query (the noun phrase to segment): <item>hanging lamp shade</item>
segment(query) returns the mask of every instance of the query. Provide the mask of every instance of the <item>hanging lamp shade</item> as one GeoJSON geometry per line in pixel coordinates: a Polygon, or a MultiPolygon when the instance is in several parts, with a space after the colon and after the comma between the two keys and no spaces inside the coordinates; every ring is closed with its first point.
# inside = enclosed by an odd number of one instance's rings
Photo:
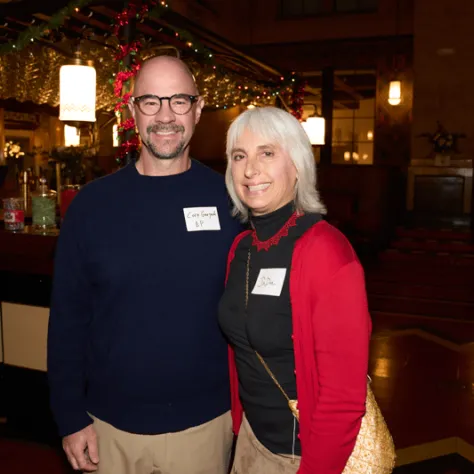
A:
{"type": "Polygon", "coordinates": [[[96,122],[95,110],[96,104],[96,71],[93,65],[92,61],[84,61],[75,56],[72,64],[63,65],[60,69],[60,120],[66,122],[96,122]]]}
{"type": "Polygon", "coordinates": [[[389,87],[389,92],[388,103],[393,106],[399,105],[401,102],[401,81],[391,81],[389,87]]]}
{"type": "Polygon", "coordinates": [[[325,145],[325,119],[322,117],[308,117],[308,119],[304,122],[301,123],[306,132],[309,138],[312,145],[325,145]]]}

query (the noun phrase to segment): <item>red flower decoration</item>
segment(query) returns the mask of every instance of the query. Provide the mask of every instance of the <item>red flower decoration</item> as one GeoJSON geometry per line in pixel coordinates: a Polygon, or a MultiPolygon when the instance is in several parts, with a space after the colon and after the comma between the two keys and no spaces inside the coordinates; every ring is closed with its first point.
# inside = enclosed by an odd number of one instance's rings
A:
{"type": "Polygon", "coordinates": [[[129,44],[119,45],[119,50],[115,57],[116,61],[120,61],[125,58],[128,54],[137,53],[138,51],[142,46],[140,42],[138,41],[134,41],[133,43],[129,44]]]}
{"type": "Polygon", "coordinates": [[[131,93],[126,93],[121,99],[115,106],[114,111],[116,112],[118,111],[127,105],[130,99],[131,95],[131,93]]]}
{"type": "Polygon", "coordinates": [[[127,131],[135,128],[135,122],[133,118],[129,118],[120,125],[118,129],[119,134],[123,134],[127,131]]]}
{"type": "Polygon", "coordinates": [[[130,140],[126,141],[121,144],[116,156],[116,161],[120,162],[125,158],[127,154],[138,149],[140,143],[139,138],[136,134],[130,140]]]}

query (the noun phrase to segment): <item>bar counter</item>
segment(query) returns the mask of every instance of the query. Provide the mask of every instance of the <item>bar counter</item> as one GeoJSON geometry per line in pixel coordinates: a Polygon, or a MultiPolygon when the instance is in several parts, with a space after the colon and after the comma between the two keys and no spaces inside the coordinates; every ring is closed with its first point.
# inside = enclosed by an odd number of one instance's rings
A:
{"type": "Polygon", "coordinates": [[[4,230],[3,225],[0,228],[0,272],[6,271],[34,275],[52,275],[53,268],[54,252],[59,231],[56,229],[46,234],[38,234],[33,232],[30,226],[25,226],[25,230],[20,232],[13,232],[4,230]]]}
{"type": "Polygon", "coordinates": [[[0,416],[6,419],[5,427],[7,434],[53,443],[57,441],[56,429],[49,409],[46,373],[46,354],[47,332],[55,248],[59,231],[55,230],[46,235],[36,234],[28,225],[23,232],[8,232],[1,225],[0,230],[0,393],[0,416]]]}

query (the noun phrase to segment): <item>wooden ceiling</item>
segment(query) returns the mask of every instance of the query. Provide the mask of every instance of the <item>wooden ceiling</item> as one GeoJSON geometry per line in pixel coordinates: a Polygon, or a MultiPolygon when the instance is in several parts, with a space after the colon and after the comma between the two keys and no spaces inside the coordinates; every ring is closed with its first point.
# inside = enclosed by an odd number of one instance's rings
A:
{"type": "MultiPolygon", "coordinates": [[[[334,107],[340,109],[358,109],[361,100],[367,99],[371,99],[375,97],[377,77],[375,68],[366,70],[338,70],[334,71],[334,91],[333,95],[334,107]]],[[[302,74],[307,82],[307,90],[308,96],[305,103],[320,106],[321,102],[322,86],[322,73],[319,71],[309,71],[302,74]]]]}
{"type": "MultiPolygon", "coordinates": [[[[114,20],[124,7],[124,1],[108,0],[94,0],[86,6],[71,11],[59,28],[50,28],[47,35],[35,40],[26,47],[11,54],[0,55],[0,98],[27,101],[55,106],[59,103],[57,70],[78,49],[89,59],[93,59],[97,72],[97,108],[108,111],[112,110],[116,102],[110,82],[112,75],[118,71],[118,63],[114,59],[121,39],[115,36],[114,20]]],[[[147,15],[134,22],[134,38],[141,42],[139,55],[140,61],[163,52],[163,48],[174,48],[174,52],[187,62],[194,74],[201,92],[211,108],[229,107],[238,103],[247,104],[255,97],[265,103],[271,100],[271,95],[265,95],[267,90],[280,90],[282,72],[246,54],[224,40],[209,32],[203,31],[167,7],[158,17],[147,15]]],[[[0,4],[0,46],[17,41],[30,26],[46,25],[65,4],[65,0],[19,0],[0,4]]],[[[291,80],[291,72],[286,71],[287,82],[291,80]]]]}
{"type": "Polygon", "coordinates": [[[395,60],[403,58],[404,67],[410,67],[413,59],[413,37],[409,35],[394,37],[373,37],[367,38],[318,41],[299,43],[291,42],[275,44],[256,45],[248,48],[247,52],[272,64],[277,68],[295,70],[308,81],[308,88],[314,93],[307,101],[318,101],[318,97],[321,93],[323,69],[330,68],[334,70],[335,77],[334,92],[335,106],[341,108],[352,108],[357,107],[358,102],[364,98],[371,98],[376,96],[377,74],[382,70],[392,68],[395,60]]]}
{"type": "MultiPolygon", "coordinates": [[[[375,97],[376,81],[377,57],[390,52],[391,46],[387,40],[380,41],[374,40],[373,44],[300,44],[270,45],[266,47],[250,47],[244,51],[194,24],[171,10],[159,18],[152,19],[148,18],[139,20],[136,25],[136,34],[149,44],[174,46],[186,55],[186,43],[176,38],[174,27],[183,28],[193,33],[205,47],[212,51],[217,62],[231,72],[263,82],[276,83],[282,73],[294,70],[303,75],[307,82],[305,103],[318,105],[321,101],[321,70],[323,66],[332,65],[335,70],[335,83],[334,96],[335,106],[339,108],[357,108],[360,100],[375,97]]],[[[113,39],[113,19],[123,8],[125,2],[113,0],[94,0],[90,5],[72,13],[60,29],[51,31],[49,35],[38,42],[42,45],[57,49],[66,56],[72,55],[71,42],[86,38],[88,42],[109,48],[113,39]]],[[[52,15],[65,5],[65,0],[0,0],[0,44],[16,39],[20,33],[31,25],[49,21],[52,15]]],[[[403,47],[408,51],[411,47],[411,39],[403,47]]]]}
{"type": "MultiPolygon", "coordinates": [[[[60,43],[65,39],[72,40],[86,39],[95,42],[99,45],[108,46],[108,39],[113,33],[113,19],[124,7],[124,1],[108,0],[96,0],[87,6],[73,13],[58,30],[52,30],[49,35],[40,40],[43,45],[51,47],[61,47],[60,43]]],[[[52,15],[65,6],[65,0],[0,0],[0,44],[16,39],[28,26],[50,21],[52,15]]],[[[277,81],[281,73],[270,66],[261,62],[242,52],[225,41],[209,33],[203,31],[196,34],[201,44],[213,52],[216,61],[224,67],[234,72],[259,81],[277,81]]],[[[175,46],[178,50],[187,52],[186,42],[176,38],[175,28],[186,28],[190,26],[189,21],[170,10],[159,18],[151,18],[139,19],[136,23],[136,35],[149,44],[175,46]]],[[[67,55],[71,52],[61,51],[67,55]]]]}

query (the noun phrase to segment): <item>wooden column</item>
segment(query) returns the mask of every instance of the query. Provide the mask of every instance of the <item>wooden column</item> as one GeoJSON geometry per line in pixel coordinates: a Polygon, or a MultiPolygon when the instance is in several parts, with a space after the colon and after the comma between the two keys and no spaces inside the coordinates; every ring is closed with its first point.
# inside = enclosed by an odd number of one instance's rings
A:
{"type": "Polygon", "coordinates": [[[322,115],[325,120],[325,144],[321,149],[321,164],[331,164],[332,158],[332,123],[333,113],[334,91],[334,68],[324,68],[322,72],[322,115]]]}

